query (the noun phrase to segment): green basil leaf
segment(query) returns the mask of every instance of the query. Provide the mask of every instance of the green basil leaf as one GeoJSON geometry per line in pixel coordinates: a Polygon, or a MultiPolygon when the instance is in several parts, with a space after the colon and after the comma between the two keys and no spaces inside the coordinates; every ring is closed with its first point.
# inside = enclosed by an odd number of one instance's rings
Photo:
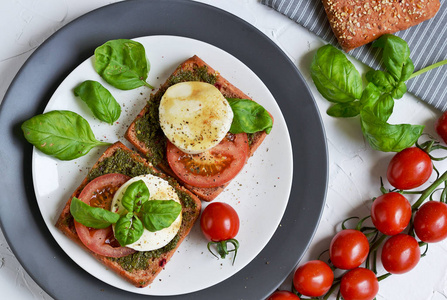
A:
{"type": "Polygon", "coordinates": [[[373,43],[373,47],[377,47],[383,49],[382,59],[384,64],[388,71],[393,77],[396,81],[400,81],[403,77],[402,75],[407,73],[408,70],[404,70],[404,65],[408,64],[408,60],[410,55],[410,50],[407,43],[402,39],[396,36],[389,34],[383,35],[373,43]]]}
{"type": "Polygon", "coordinates": [[[362,95],[360,99],[360,104],[361,102],[362,107],[370,107],[374,105],[379,98],[381,94],[381,93],[380,89],[376,87],[373,83],[369,82],[363,91],[362,95]]]}
{"type": "Polygon", "coordinates": [[[143,180],[138,180],[129,185],[125,191],[122,198],[121,202],[124,208],[125,208],[130,212],[139,212],[142,206],[145,202],[149,200],[150,194],[149,190],[143,180]]]}
{"type": "Polygon", "coordinates": [[[389,73],[379,70],[371,70],[367,72],[365,76],[368,81],[372,83],[383,92],[390,92],[393,90],[395,83],[396,83],[394,79],[389,73]]]}
{"type": "Polygon", "coordinates": [[[329,101],[337,103],[341,103],[350,102],[361,97],[363,86],[361,76],[354,66],[341,51],[331,45],[326,45],[318,49],[311,64],[311,75],[314,83],[321,95],[329,101]]]}
{"type": "Polygon", "coordinates": [[[115,237],[117,239],[121,246],[125,246],[133,243],[137,241],[142,236],[144,229],[143,225],[140,219],[130,212],[125,215],[122,215],[116,223],[114,231],[115,237]]]}
{"type": "Polygon", "coordinates": [[[70,212],[76,221],[88,227],[99,229],[106,228],[112,224],[116,223],[120,217],[120,215],[105,209],[97,207],[92,207],[75,197],[73,197],[70,206],[70,212]]]}
{"type": "Polygon", "coordinates": [[[175,220],[182,211],[182,206],[177,202],[173,200],[151,200],[144,203],[143,205],[142,214],[143,212],[142,219],[143,223],[146,229],[153,232],[169,227],[175,220]]]}
{"type": "Polygon", "coordinates": [[[124,39],[118,39],[109,41],[95,49],[95,60],[94,67],[97,72],[106,82],[119,89],[124,90],[128,90],[140,87],[144,85],[152,89],[154,88],[146,82],[149,70],[149,66],[144,47],[141,43],[135,41],[124,39]]]}
{"type": "Polygon", "coordinates": [[[235,134],[243,132],[248,133],[253,133],[265,130],[268,135],[270,133],[273,125],[273,121],[270,115],[264,107],[254,101],[247,99],[227,98],[228,101],[232,109],[234,115],[230,130],[231,133],[235,134]]]}
{"type": "Polygon", "coordinates": [[[391,115],[393,111],[394,105],[394,99],[388,94],[384,94],[379,97],[379,98],[377,102],[373,106],[373,112],[376,117],[385,122],[388,120],[391,115]]]}
{"type": "Polygon", "coordinates": [[[95,117],[102,121],[112,124],[118,119],[121,113],[121,108],[116,100],[109,91],[98,82],[96,81],[87,80],[82,83],[75,88],[74,91],[75,96],[80,97],[88,106],[91,110],[95,117]]]}
{"type": "Polygon", "coordinates": [[[335,117],[341,117],[345,118],[354,117],[358,115],[360,111],[360,102],[358,101],[353,101],[355,102],[341,103],[337,103],[333,105],[327,110],[327,114],[330,116],[335,117]]]}
{"type": "Polygon", "coordinates": [[[410,78],[414,71],[414,65],[411,59],[412,58],[408,58],[406,62],[405,62],[403,67],[401,76],[400,81],[404,82],[410,78]]]}
{"type": "Polygon", "coordinates": [[[402,98],[404,94],[405,94],[407,90],[407,86],[406,86],[405,82],[400,81],[393,90],[392,89],[391,95],[394,99],[398,99],[402,98]]]}
{"type": "Polygon", "coordinates": [[[377,117],[374,114],[370,109],[363,109],[360,113],[362,130],[365,137],[373,149],[385,152],[398,152],[413,145],[418,139],[422,133],[424,126],[418,125],[403,124],[391,125],[377,117]]]}
{"type": "Polygon", "coordinates": [[[23,123],[21,127],[24,133],[26,139],[38,149],[46,154],[62,160],[71,160],[83,156],[96,146],[107,145],[111,143],[101,142],[96,139],[91,128],[87,121],[79,115],[70,111],[57,110],[35,116],[23,123]]]}

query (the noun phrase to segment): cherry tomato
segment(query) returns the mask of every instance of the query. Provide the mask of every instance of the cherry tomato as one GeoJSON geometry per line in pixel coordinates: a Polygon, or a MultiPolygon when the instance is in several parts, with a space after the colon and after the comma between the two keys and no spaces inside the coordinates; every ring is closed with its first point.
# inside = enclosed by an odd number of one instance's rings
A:
{"type": "Polygon", "coordinates": [[[447,143],[447,112],[444,112],[440,118],[437,121],[435,125],[435,129],[438,134],[442,139],[445,142],[443,143],[447,143]]]}
{"type": "Polygon", "coordinates": [[[408,189],[412,189],[420,186],[426,182],[432,174],[433,168],[432,162],[428,154],[424,151],[416,147],[411,147],[403,150],[396,154],[390,161],[387,171],[387,178],[391,185],[398,189],[404,190],[408,189]]]}
{"type": "Polygon", "coordinates": [[[371,218],[374,225],[378,230],[386,235],[394,235],[403,231],[409,223],[412,215],[412,210],[411,205],[407,199],[402,194],[395,192],[389,192],[391,193],[384,194],[375,199],[371,208],[371,218]]]}
{"type": "Polygon", "coordinates": [[[326,294],[331,287],[333,282],[334,276],[332,269],[324,262],[319,260],[313,260],[306,263],[302,265],[295,271],[293,279],[293,284],[296,290],[301,294],[307,296],[314,297],[318,297],[326,294]]]}
{"type": "Polygon", "coordinates": [[[416,234],[421,241],[429,243],[438,242],[447,238],[447,204],[442,202],[434,201],[428,201],[421,206],[415,214],[414,219],[414,227],[416,234]]]}
{"type": "Polygon", "coordinates": [[[378,292],[379,288],[379,284],[375,274],[371,270],[364,268],[357,268],[349,271],[342,277],[340,287],[340,292],[344,300],[370,300],[374,299],[378,292]]]}
{"type": "MultiPolygon", "coordinates": [[[[76,221],[73,221],[79,238],[87,248],[97,254],[109,257],[121,257],[126,256],[135,252],[133,249],[126,247],[121,247],[119,243],[114,236],[112,226],[102,229],[97,229],[89,228],[76,221]]],[[[99,207],[110,210],[110,206],[115,192],[117,191],[119,187],[130,179],[130,177],[120,174],[107,174],[96,178],[88,183],[83,189],[78,198],[82,201],[94,207],[99,207]]]]}
{"type": "Polygon", "coordinates": [[[178,149],[178,148],[168,141],[167,144],[167,158],[169,165],[174,173],[182,181],[194,187],[218,187],[228,182],[238,174],[245,164],[249,156],[249,145],[246,133],[240,133],[235,135],[229,134],[216,146],[205,152],[198,154],[187,154],[178,149]]]}
{"type": "Polygon", "coordinates": [[[359,266],[366,260],[369,250],[369,244],[368,240],[365,235],[361,232],[357,230],[351,229],[346,229],[337,233],[333,238],[330,244],[329,253],[332,264],[337,268],[346,270],[355,268],[359,266]]]}
{"type": "Polygon", "coordinates": [[[211,241],[216,242],[222,241],[234,238],[237,234],[239,230],[240,221],[237,212],[228,204],[220,202],[212,202],[207,206],[202,213],[200,221],[201,229],[206,238],[211,241]]]}
{"type": "Polygon", "coordinates": [[[383,246],[381,257],[383,266],[389,273],[396,274],[400,274],[405,273],[409,271],[415,267],[419,261],[421,255],[419,245],[415,238],[406,234],[398,234],[388,239],[383,246]]]}
{"type": "Polygon", "coordinates": [[[300,300],[300,298],[298,296],[291,292],[287,291],[277,291],[273,293],[267,300],[300,300]]]}
{"type": "Polygon", "coordinates": [[[234,237],[238,234],[240,223],[237,212],[228,204],[219,202],[212,202],[203,211],[201,216],[200,223],[201,229],[206,238],[210,241],[208,244],[208,249],[213,255],[217,257],[211,249],[212,244],[216,246],[216,250],[221,258],[225,258],[230,252],[234,252],[233,265],[239,246],[239,242],[234,237]],[[229,243],[233,245],[233,249],[228,250],[227,245],[229,243]]]}

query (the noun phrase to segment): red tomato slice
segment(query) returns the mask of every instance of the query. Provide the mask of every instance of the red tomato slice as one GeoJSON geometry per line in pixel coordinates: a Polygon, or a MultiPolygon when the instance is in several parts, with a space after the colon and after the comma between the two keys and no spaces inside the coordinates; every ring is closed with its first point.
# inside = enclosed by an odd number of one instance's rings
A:
{"type": "MultiPolygon", "coordinates": [[[[135,252],[135,250],[127,247],[121,247],[114,237],[112,226],[110,226],[104,229],[96,229],[87,227],[76,221],[74,221],[77,234],[84,245],[93,252],[108,257],[121,257],[126,256],[135,252]]],[[[95,179],[88,183],[84,188],[78,198],[82,201],[94,207],[100,207],[109,210],[114,195],[118,188],[130,179],[128,176],[120,174],[106,174],[95,179]]]]}
{"type": "Polygon", "coordinates": [[[236,176],[241,170],[245,164],[249,155],[248,138],[246,133],[240,133],[238,134],[229,134],[216,146],[209,150],[199,154],[187,154],[178,149],[177,147],[168,141],[167,146],[167,159],[170,166],[173,171],[183,182],[195,187],[205,188],[210,187],[218,187],[228,182],[236,176]]]}

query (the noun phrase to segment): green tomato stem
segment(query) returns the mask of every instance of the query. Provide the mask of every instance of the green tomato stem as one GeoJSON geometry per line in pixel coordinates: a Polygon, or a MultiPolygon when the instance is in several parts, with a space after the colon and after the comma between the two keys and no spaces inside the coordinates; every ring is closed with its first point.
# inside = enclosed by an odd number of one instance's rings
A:
{"type": "Polygon", "coordinates": [[[424,73],[429,71],[433,69],[441,66],[447,64],[447,59],[442,61],[441,61],[426,67],[418,71],[413,73],[410,77],[409,79],[411,79],[424,73]]]}
{"type": "Polygon", "coordinates": [[[414,211],[418,209],[419,207],[427,197],[429,197],[432,193],[439,185],[447,180],[447,170],[446,172],[441,175],[443,176],[441,176],[431,184],[428,188],[424,190],[419,198],[412,206],[412,210],[414,211]]]}

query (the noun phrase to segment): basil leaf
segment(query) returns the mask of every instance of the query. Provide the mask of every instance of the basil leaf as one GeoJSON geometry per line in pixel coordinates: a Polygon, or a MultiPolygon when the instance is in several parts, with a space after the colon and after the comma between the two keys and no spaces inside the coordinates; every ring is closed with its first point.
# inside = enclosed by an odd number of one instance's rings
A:
{"type": "Polygon", "coordinates": [[[396,81],[400,81],[404,78],[403,74],[407,74],[408,70],[405,70],[404,65],[409,64],[408,60],[410,55],[410,50],[407,43],[402,39],[396,36],[389,34],[383,35],[373,43],[373,47],[383,48],[382,60],[388,71],[393,77],[396,81]]]}
{"type": "Polygon", "coordinates": [[[386,122],[392,114],[394,106],[394,99],[388,94],[384,94],[380,96],[378,100],[373,107],[373,112],[375,116],[381,120],[386,122]]]}
{"type": "Polygon", "coordinates": [[[182,211],[182,206],[177,202],[173,200],[151,200],[143,203],[142,216],[142,220],[145,228],[150,231],[153,232],[169,227],[175,220],[182,211]]]}
{"type": "Polygon", "coordinates": [[[406,93],[407,89],[406,85],[404,82],[400,81],[393,90],[392,89],[391,95],[394,99],[398,99],[402,98],[405,93],[406,93]]]}
{"type": "Polygon", "coordinates": [[[403,82],[409,79],[413,73],[414,71],[414,65],[411,59],[412,58],[408,58],[406,62],[404,64],[402,71],[400,80],[403,82]]]}
{"type": "Polygon", "coordinates": [[[381,92],[374,84],[370,82],[363,91],[360,100],[362,107],[366,107],[373,106],[379,98],[381,94],[381,92]]]}
{"type": "Polygon", "coordinates": [[[70,206],[70,212],[76,221],[88,227],[99,229],[106,228],[112,224],[116,223],[120,217],[120,215],[105,209],[97,207],[92,207],[75,197],[73,197],[70,206]]]}
{"type": "Polygon", "coordinates": [[[345,118],[354,117],[358,115],[360,111],[360,102],[358,101],[353,101],[355,102],[341,103],[337,103],[333,105],[327,110],[327,114],[330,116],[335,117],[341,117],[345,118]]]}
{"type": "Polygon", "coordinates": [[[121,202],[124,208],[125,208],[130,212],[139,212],[144,202],[149,201],[150,193],[146,185],[143,180],[138,180],[129,185],[125,191],[122,198],[121,202]]]}
{"type": "Polygon", "coordinates": [[[122,215],[116,223],[114,231],[115,237],[122,247],[133,243],[137,241],[142,236],[144,229],[142,222],[131,212],[130,212],[125,215],[122,215]]]}
{"type": "Polygon", "coordinates": [[[361,76],[354,66],[341,51],[331,45],[326,45],[318,49],[311,64],[311,76],[316,87],[323,97],[332,102],[339,103],[351,102],[361,97],[363,86],[361,76]]]}
{"type": "Polygon", "coordinates": [[[365,76],[368,81],[372,83],[383,92],[391,92],[393,89],[396,82],[392,76],[388,73],[380,70],[371,70],[367,72],[365,76]]]}
{"type": "Polygon", "coordinates": [[[90,126],[86,120],[74,112],[61,110],[57,110],[35,116],[23,123],[21,127],[24,133],[26,139],[38,149],[46,154],[62,160],[71,160],[83,156],[96,146],[107,145],[111,143],[97,141],[90,126]]]}
{"type": "Polygon", "coordinates": [[[124,39],[118,39],[109,41],[95,49],[95,60],[94,67],[97,72],[106,82],[119,89],[124,90],[128,90],[140,87],[144,85],[152,89],[154,88],[146,82],[150,66],[146,57],[144,46],[140,43],[135,41],[124,39]]]}
{"type": "Polygon", "coordinates": [[[96,81],[87,80],[82,83],[75,88],[74,91],[75,96],[80,97],[88,106],[91,110],[95,117],[102,121],[112,124],[118,119],[121,113],[121,108],[116,100],[109,91],[98,82],[96,81]]]}
{"type": "Polygon", "coordinates": [[[377,117],[374,114],[370,109],[363,109],[360,113],[362,130],[365,137],[373,149],[385,152],[398,152],[413,145],[415,143],[422,133],[424,126],[418,125],[403,124],[395,125],[391,125],[377,117]]]}
{"type": "Polygon", "coordinates": [[[268,135],[270,133],[273,125],[273,121],[270,115],[264,107],[254,101],[247,99],[227,98],[228,101],[232,109],[234,115],[230,130],[231,133],[235,134],[243,132],[248,133],[253,133],[265,130],[268,135]]]}

